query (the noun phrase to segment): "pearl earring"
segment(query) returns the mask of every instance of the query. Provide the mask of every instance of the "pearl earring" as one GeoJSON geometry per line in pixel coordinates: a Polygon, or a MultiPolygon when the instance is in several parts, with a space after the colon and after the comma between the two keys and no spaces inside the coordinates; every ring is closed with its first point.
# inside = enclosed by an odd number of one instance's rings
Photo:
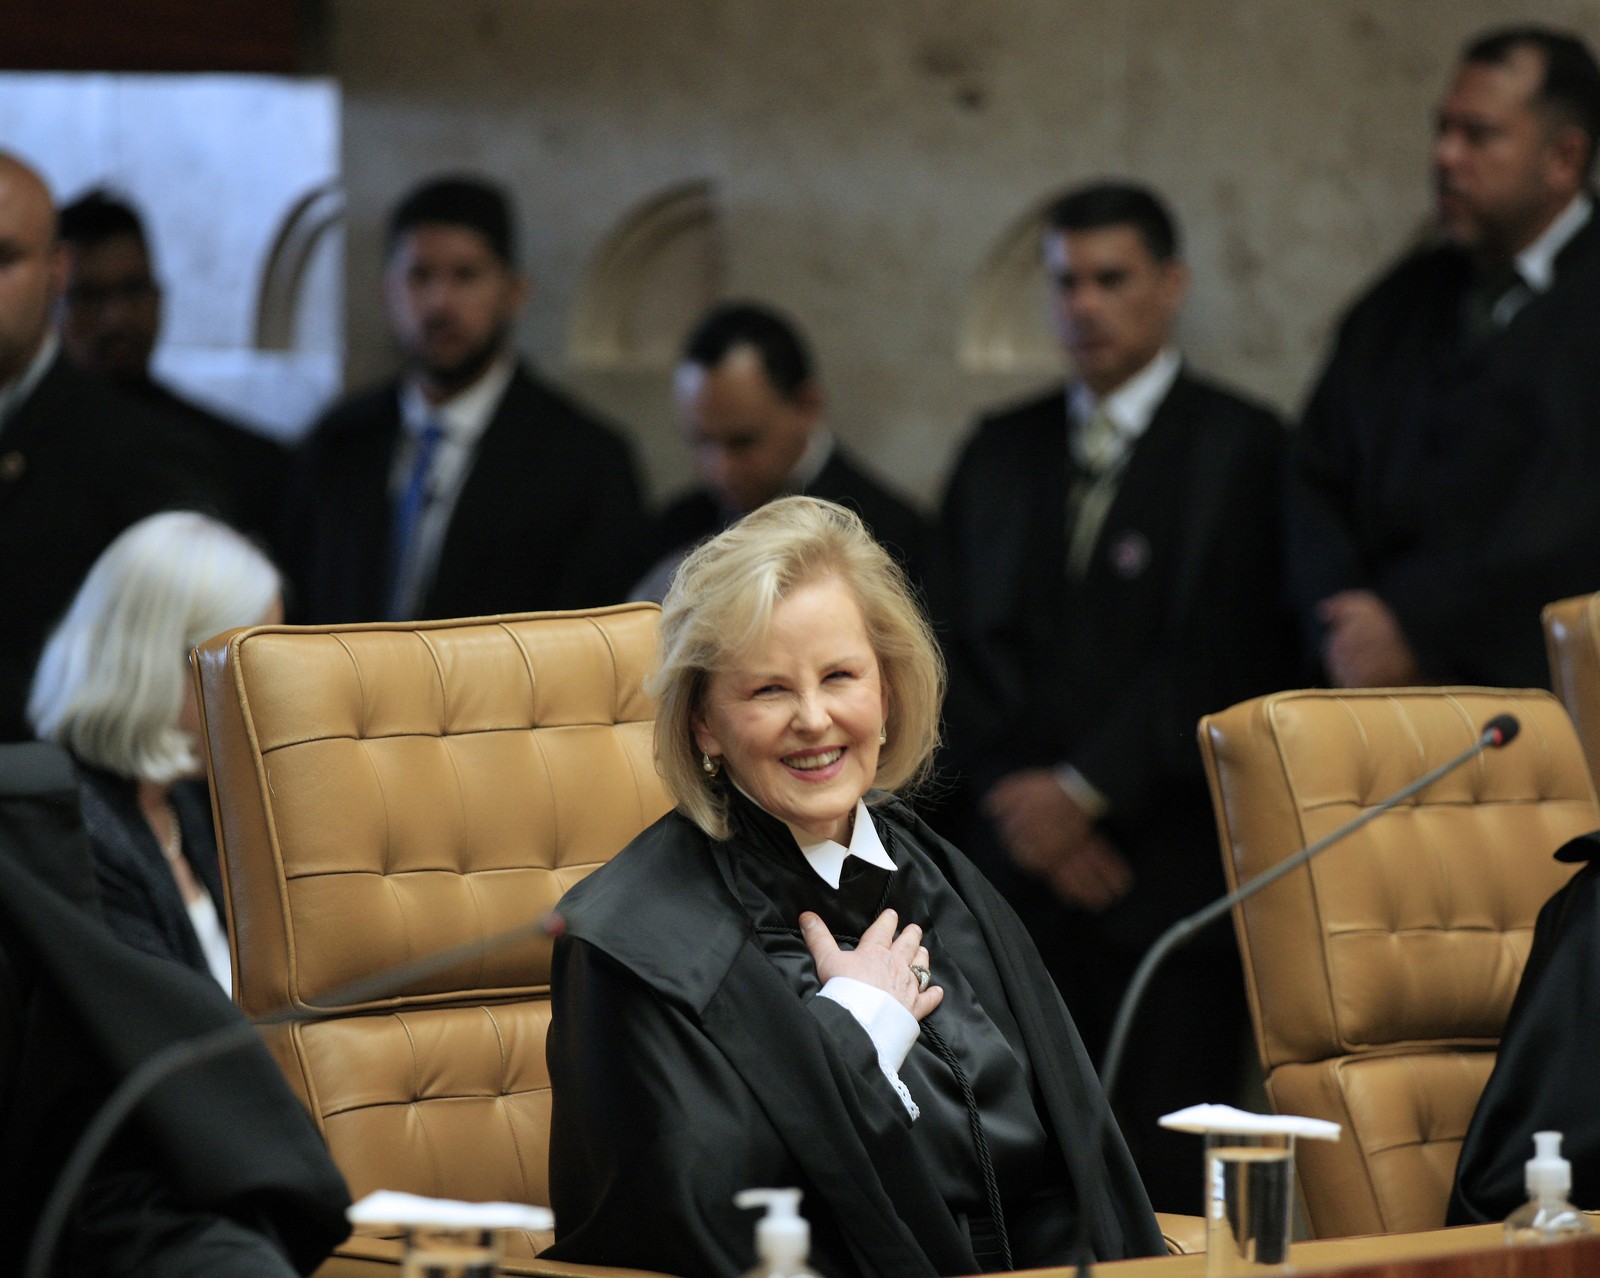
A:
{"type": "Polygon", "coordinates": [[[721,764],[719,759],[711,757],[708,752],[702,752],[702,769],[708,778],[714,778],[718,776],[721,770],[721,764]]]}

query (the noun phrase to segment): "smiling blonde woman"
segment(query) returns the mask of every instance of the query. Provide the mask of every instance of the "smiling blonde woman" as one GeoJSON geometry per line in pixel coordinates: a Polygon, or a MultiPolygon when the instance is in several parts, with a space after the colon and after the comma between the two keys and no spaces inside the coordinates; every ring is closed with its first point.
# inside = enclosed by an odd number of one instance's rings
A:
{"type": "MultiPolygon", "coordinates": [[[[1079,1200],[1063,1154],[1101,1094],[1074,1027],[1021,924],[981,875],[895,796],[926,776],[937,737],[944,676],[936,644],[900,571],[849,510],[802,496],[770,503],[699,548],[682,564],[664,603],[655,677],[657,766],[679,806],[563,898],[567,933],[557,945],[548,1054],[553,1090],[551,1184],[557,1259],[731,1277],[753,1264],[752,1221],[733,1208],[733,1193],[749,1186],[796,1185],[804,1191],[816,1269],[831,1275],[976,1273],[1067,1263],[1079,1200]]],[[[1095,1253],[1101,1260],[1162,1251],[1152,1213],[1118,1135],[1086,1192],[1100,1197],[1095,1253]]]]}

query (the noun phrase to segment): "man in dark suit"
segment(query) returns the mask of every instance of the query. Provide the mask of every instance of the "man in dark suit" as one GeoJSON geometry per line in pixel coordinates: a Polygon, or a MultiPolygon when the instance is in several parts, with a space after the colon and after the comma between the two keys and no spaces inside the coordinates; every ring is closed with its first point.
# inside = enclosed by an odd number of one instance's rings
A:
{"type": "Polygon", "coordinates": [[[1493,32],[1470,42],[1440,109],[1432,158],[1441,236],[1403,259],[1351,308],[1295,438],[1287,503],[1290,585],[1310,649],[1336,686],[1382,686],[1429,682],[1548,685],[1539,609],[1551,600],[1600,588],[1600,231],[1588,185],[1600,130],[1600,68],[1580,40],[1539,26],[1493,32]]]}
{"type": "MultiPolygon", "coordinates": [[[[964,447],[949,484],[938,530],[942,552],[934,608],[950,644],[952,688],[949,709],[951,755],[969,804],[966,845],[1012,900],[1033,932],[1095,1056],[1101,1055],[1117,1003],[1142,953],[1165,926],[1222,891],[1223,879],[1195,732],[1199,715],[1278,686],[1290,664],[1292,633],[1278,595],[1278,480],[1283,434],[1272,414],[1186,371],[1170,337],[1188,283],[1171,216],[1152,192],[1106,182],[1070,193],[1051,209],[1043,245],[1062,344],[1076,365],[1077,379],[1021,406],[984,419],[964,447]]],[[[1199,1148],[1157,1133],[1155,1117],[1189,1103],[1230,1099],[1237,1085],[1244,1020],[1243,985],[1228,932],[1216,928],[1156,978],[1116,1088],[1119,1117],[1157,1210],[1198,1210],[1199,1148]]]]}
{"type": "Polygon", "coordinates": [[[738,303],[717,307],[704,317],[687,339],[675,383],[679,412],[701,484],[670,503],[655,521],[649,541],[657,564],[633,592],[636,597],[660,600],[679,561],[694,544],[779,495],[801,493],[845,504],[860,514],[871,531],[915,577],[924,531],[918,513],[845,451],[824,423],[824,399],[808,346],[790,318],[762,305],[738,303]]]}
{"type": "Polygon", "coordinates": [[[205,471],[194,478],[215,513],[231,524],[261,538],[274,528],[287,471],[287,454],[278,444],[185,398],[151,375],[150,362],[161,329],[162,295],[142,220],[131,205],[97,189],[62,207],[58,230],[66,252],[67,274],[58,327],[64,350],[79,367],[102,377],[162,415],[194,439],[195,451],[207,460],[205,471]]]}
{"type": "Polygon", "coordinates": [[[129,524],[153,512],[200,499],[193,479],[202,463],[189,440],[144,408],[87,375],[62,356],[51,323],[66,273],[66,257],[57,239],[55,212],[49,191],[37,174],[17,158],[0,152],[0,742],[32,739],[23,711],[41,646],[99,553],[129,524]]]}
{"type": "Polygon", "coordinates": [[[536,376],[514,356],[510,334],[530,289],[517,267],[511,211],[502,191],[474,178],[449,178],[427,182],[404,199],[390,218],[385,293],[389,317],[407,361],[403,377],[338,405],[313,428],[297,460],[282,536],[287,567],[297,592],[290,609],[301,620],[326,622],[448,617],[603,605],[621,600],[640,569],[640,498],[630,451],[618,435],[536,376]]]}

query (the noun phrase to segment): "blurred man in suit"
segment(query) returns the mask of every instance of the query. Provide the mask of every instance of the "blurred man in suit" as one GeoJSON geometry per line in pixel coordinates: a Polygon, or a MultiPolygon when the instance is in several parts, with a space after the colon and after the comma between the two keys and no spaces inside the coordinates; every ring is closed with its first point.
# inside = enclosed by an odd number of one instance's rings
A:
{"type": "MultiPolygon", "coordinates": [[[[1223,881],[1195,731],[1199,715],[1277,686],[1291,665],[1292,631],[1279,600],[1279,424],[1269,412],[1191,373],[1171,342],[1188,281],[1172,218],[1159,198],[1139,186],[1107,182],[1073,191],[1050,209],[1043,245],[1060,336],[1077,376],[1039,398],[982,420],[960,454],[942,507],[935,610],[950,647],[949,737],[971,828],[951,828],[1009,896],[1032,930],[1093,1054],[1102,1054],[1116,1006],[1143,952],[1164,927],[1223,891],[1223,881]]],[[[1244,1020],[1243,985],[1229,934],[1216,928],[1154,981],[1117,1087],[1119,1117],[1157,1210],[1199,1210],[1194,1149],[1155,1128],[1158,1115],[1193,1102],[1228,1100],[1237,1084],[1244,1020]]]]}
{"type": "Polygon", "coordinates": [[[406,360],[402,377],[339,404],[313,428],[297,460],[282,540],[297,595],[290,607],[303,620],[325,622],[448,617],[603,605],[621,600],[640,569],[640,498],[630,451],[617,433],[540,379],[514,354],[511,331],[529,296],[529,283],[518,268],[511,207],[501,190],[475,178],[444,178],[425,183],[402,200],[390,219],[384,289],[389,318],[406,360]]]}
{"type": "Polygon", "coordinates": [[[209,460],[206,472],[195,477],[218,516],[257,537],[268,535],[275,523],[287,470],[287,454],[278,444],[179,395],[150,372],[151,359],[160,333],[163,297],[142,220],[132,206],[102,190],[94,190],[61,208],[58,231],[66,252],[67,274],[57,327],[65,352],[82,368],[104,378],[164,416],[193,437],[197,452],[209,460]]]}
{"type": "Polygon", "coordinates": [[[55,210],[49,190],[36,172],[16,157],[0,152],[0,742],[32,739],[23,710],[43,640],[101,551],[131,522],[168,506],[204,503],[195,478],[207,464],[190,437],[82,371],[62,355],[51,323],[67,276],[67,256],[58,239],[55,210]]]}
{"type": "Polygon", "coordinates": [[[1600,70],[1589,50],[1572,35],[1532,26],[1495,31],[1469,43],[1439,110],[1432,161],[1439,227],[1438,238],[1406,256],[1350,309],[1294,439],[1288,506],[1290,584],[1311,653],[1335,686],[1384,686],[1439,681],[1519,686],[1548,684],[1539,609],[1551,600],[1600,588],[1600,233],[1589,186],[1600,129],[1600,70]]]}
{"type": "Polygon", "coordinates": [[[676,400],[685,436],[694,455],[700,486],[673,500],[654,522],[649,542],[657,564],[633,594],[660,601],[674,568],[690,547],[780,494],[801,493],[845,504],[858,512],[876,536],[915,577],[923,533],[921,516],[845,450],[825,423],[824,398],[808,346],[793,321],[773,309],[752,303],[734,303],[713,308],[687,337],[675,381],[676,400]]]}

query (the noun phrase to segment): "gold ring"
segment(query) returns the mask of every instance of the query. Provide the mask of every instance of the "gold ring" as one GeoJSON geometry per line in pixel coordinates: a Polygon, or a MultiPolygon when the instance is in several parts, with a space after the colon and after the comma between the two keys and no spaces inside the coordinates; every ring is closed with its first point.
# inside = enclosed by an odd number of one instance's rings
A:
{"type": "Polygon", "coordinates": [[[910,970],[917,980],[919,994],[927,991],[931,978],[931,972],[928,968],[919,964],[909,964],[910,970]]]}

